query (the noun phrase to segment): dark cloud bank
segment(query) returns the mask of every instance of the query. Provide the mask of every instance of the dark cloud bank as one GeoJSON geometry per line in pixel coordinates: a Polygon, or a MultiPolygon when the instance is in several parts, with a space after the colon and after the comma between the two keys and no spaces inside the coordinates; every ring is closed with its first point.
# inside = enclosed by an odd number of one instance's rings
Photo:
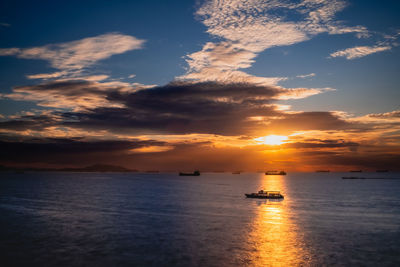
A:
{"type": "MultiPolygon", "coordinates": [[[[23,140],[21,133],[26,130],[45,131],[50,127],[78,129],[82,131],[98,131],[103,130],[115,134],[126,134],[134,136],[141,134],[185,134],[196,133],[232,136],[244,135],[257,136],[270,130],[288,133],[292,131],[311,130],[365,132],[371,129],[371,125],[347,121],[332,112],[302,112],[290,113],[281,111],[273,104],[288,89],[239,83],[223,84],[213,82],[203,83],[174,83],[148,89],[132,90],[119,86],[106,87],[101,83],[86,81],[63,81],[31,86],[19,87],[18,92],[37,99],[38,103],[56,106],[56,102],[46,101],[46,94],[53,100],[76,102],[78,107],[74,109],[59,109],[39,115],[22,115],[13,119],[0,121],[0,127],[3,131],[0,144],[0,159],[2,164],[25,164],[84,165],[96,163],[107,163],[123,165],[130,168],[143,169],[158,168],[168,170],[181,168],[232,169],[232,165],[240,169],[259,168],[265,165],[268,155],[262,153],[266,148],[260,146],[216,148],[210,143],[170,143],[153,140],[141,141],[95,141],[89,135],[83,138],[23,140]],[[168,146],[173,148],[167,151],[154,153],[133,153],[134,148],[168,146]],[[85,98],[90,99],[91,106],[78,106],[85,98]]],[[[369,168],[382,167],[386,161],[386,168],[393,168],[400,159],[398,151],[391,153],[360,153],[361,144],[339,140],[322,140],[310,142],[301,141],[284,145],[283,148],[296,150],[295,154],[299,157],[304,157],[316,164],[338,164],[344,166],[358,164],[369,168]],[[326,149],[342,149],[347,151],[327,153],[326,149]],[[384,162],[375,159],[376,155],[385,158],[384,162]]]]}
{"type": "Polygon", "coordinates": [[[163,86],[131,92],[124,90],[120,87],[112,87],[105,90],[100,83],[85,81],[63,81],[27,87],[19,87],[26,94],[40,92],[41,96],[39,103],[47,102],[42,97],[47,94],[52,98],[56,98],[60,101],[78,99],[99,99],[118,106],[95,106],[82,108],[77,111],[54,112],[43,116],[24,116],[18,119],[0,122],[0,128],[17,130],[45,128],[51,126],[65,126],[83,129],[104,130],[117,133],[141,134],[146,133],[181,134],[198,133],[227,135],[256,134],[261,130],[270,128],[276,130],[343,129],[355,127],[329,112],[302,112],[291,114],[280,111],[272,104],[288,90],[276,87],[260,86],[242,83],[228,84],[221,84],[213,82],[192,84],[188,83],[173,83],[163,86]],[[262,117],[262,120],[251,120],[252,117],[262,117]]]}

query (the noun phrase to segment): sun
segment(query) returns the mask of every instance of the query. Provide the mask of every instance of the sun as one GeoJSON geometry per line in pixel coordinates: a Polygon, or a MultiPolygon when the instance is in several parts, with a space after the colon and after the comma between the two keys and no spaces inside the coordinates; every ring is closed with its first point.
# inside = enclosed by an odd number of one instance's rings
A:
{"type": "Polygon", "coordinates": [[[256,138],[254,140],[263,144],[270,145],[280,145],[284,143],[288,138],[287,136],[275,135],[269,135],[267,136],[256,138]]]}

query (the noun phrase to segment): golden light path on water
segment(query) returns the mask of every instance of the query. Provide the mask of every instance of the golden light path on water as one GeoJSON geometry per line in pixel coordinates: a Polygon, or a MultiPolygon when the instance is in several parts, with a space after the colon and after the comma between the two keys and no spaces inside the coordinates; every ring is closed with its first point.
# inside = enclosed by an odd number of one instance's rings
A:
{"type": "MultiPolygon", "coordinates": [[[[249,236],[250,243],[253,247],[251,257],[251,266],[309,266],[308,253],[304,247],[304,243],[295,221],[291,220],[290,216],[293,211],[287,203],[287,199],[282,200],[258,200],[257,214],[252,225],[252,230],[249,236]]],[[[286,198],[291,197],[287,195],[288,191],[286,187],[285,176],[275,175],[264,175],[258,188],[271,191],[280,191],[286,198]]]]}

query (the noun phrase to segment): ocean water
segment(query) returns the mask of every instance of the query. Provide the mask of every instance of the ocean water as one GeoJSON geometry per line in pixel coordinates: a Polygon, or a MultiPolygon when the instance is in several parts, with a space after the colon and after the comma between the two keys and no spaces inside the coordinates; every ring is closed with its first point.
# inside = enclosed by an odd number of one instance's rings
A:
{"type": "MultiPolygon", "coordinates": [[[[400,179],[368,180],[342,180],[341,176],[354,176],[354,174],[330,173],[289,173],[285,176],[267,176],[261,173],[244,173],[237,175],[226,173],[204,173],[198,177],[181,177],[174,173],[145,174],[135,173],[0,173],[0,266],[400,266],[400,179]],[[272,200],[246,199],[243,194],[260,190],[280,190],[286,199],[280,201],[272,200]]],[[[357,176],[381,178],[385,177],[400,178],[400,173],[362,173],[357,176]]]]}

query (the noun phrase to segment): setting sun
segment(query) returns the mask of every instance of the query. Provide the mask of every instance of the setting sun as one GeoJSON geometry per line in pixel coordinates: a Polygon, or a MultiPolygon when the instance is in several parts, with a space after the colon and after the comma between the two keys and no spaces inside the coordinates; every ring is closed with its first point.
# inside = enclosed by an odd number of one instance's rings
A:
{"type": "Polygon", "coordinates": [[[284,143],[288,138],[287,136],[274,135],[270,135],[268,136],[261,137],[254,139],[257,141],[263,144],[270,145],[280,145],[284,143]]]}

